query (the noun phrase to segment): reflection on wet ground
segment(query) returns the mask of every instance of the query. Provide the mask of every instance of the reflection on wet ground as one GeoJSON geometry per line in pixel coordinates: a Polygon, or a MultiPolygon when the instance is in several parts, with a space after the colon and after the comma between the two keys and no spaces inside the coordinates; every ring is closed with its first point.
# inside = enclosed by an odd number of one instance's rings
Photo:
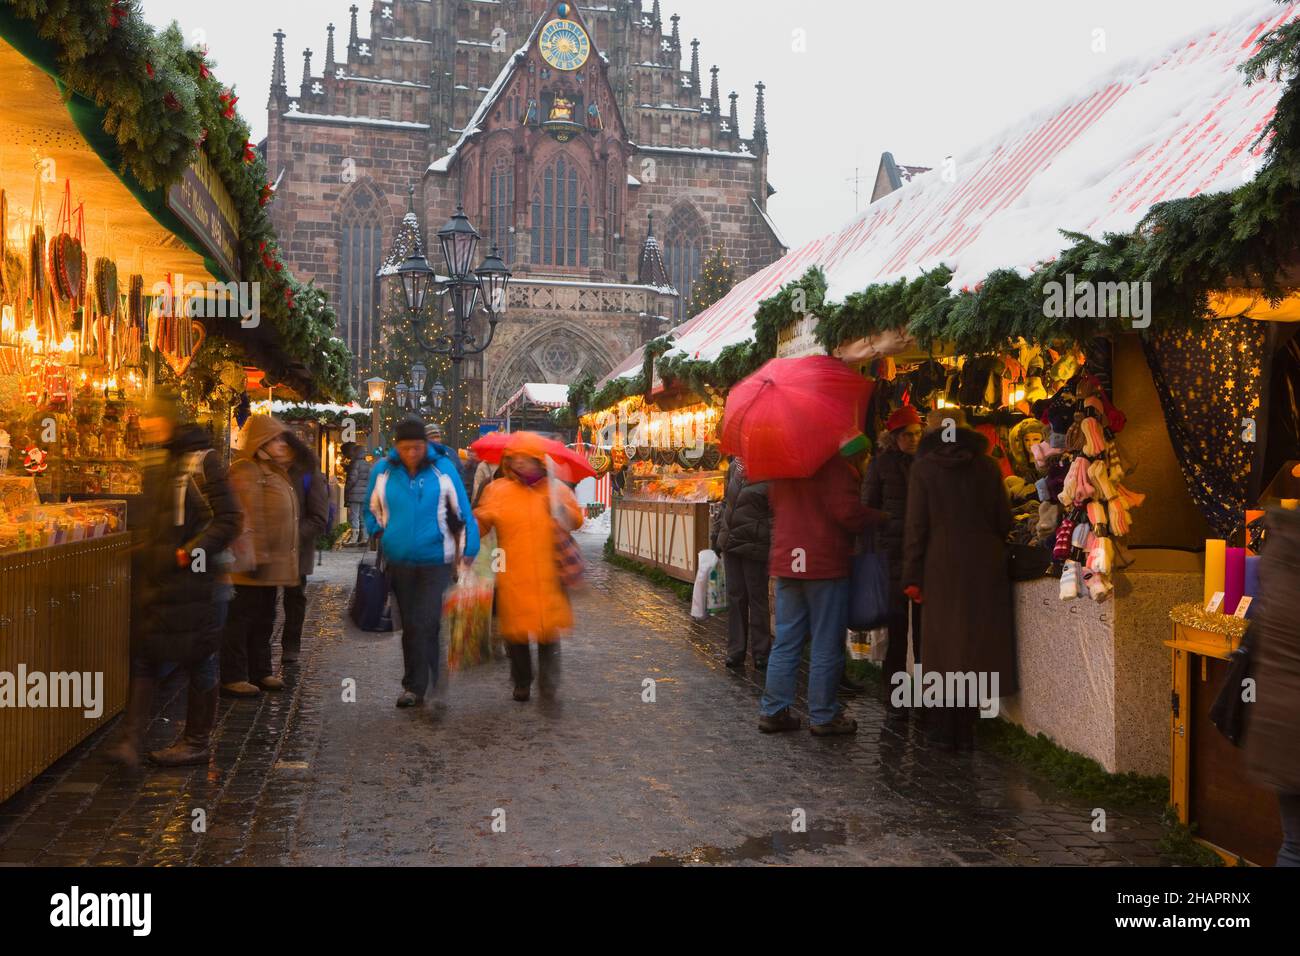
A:
{"type": "MultiPolygon", "coordinates": [[[[694,621],[674,594],[600,561],[598,540],[585,538],[590,584],[575,597],[577,627],[562,649],[562,685],[557,701],[513,702],[504,660],[448,677],[421,709],[397,710],[401,657],[398,636],[362,634],[345,622],[356,553],[331,554],[313,583],[303,660],[286,670],[287,690],[255,701],[223,701],[214,755],[208,767],[130,772],[109,765],[100,753],[104,734],[89,741],[0,808],[0,864],[33,865],[639,864],[1112,865],[1157,864],[1158,821],[1112,811],[1107,833],[1092,833],[1092,808],[1058,794],[997,757],[934,751],[916,728],[886,722],[876,701],[858,697],[849,704],[861,727],[856,737],[820,740],[805,732],[765,736],[755,729],[762,676],[723,668],[724,620],[694,621]],[[356,702],[344,701],[343,682],[355,680],[356,702]],[[654,680],[654,702],[647,702],[645,679],[654,680]]],[[[151,729],[149,745],[168,742],[183,714],[182,690],[174,684],[151,729]]]]}

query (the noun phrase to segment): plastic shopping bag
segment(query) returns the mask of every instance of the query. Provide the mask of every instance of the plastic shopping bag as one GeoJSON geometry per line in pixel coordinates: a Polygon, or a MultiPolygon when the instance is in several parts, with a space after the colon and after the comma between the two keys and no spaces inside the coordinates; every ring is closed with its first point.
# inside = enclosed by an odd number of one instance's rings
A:
{"type": "Polygon", "coordinates": [[[706,605],[707,611],[713,615],[727,610],[727,597],[725,565],[720,559],[710,571],[707,580],[706,605]]]}
{"type": "Polygon", "coordinates": [[[491,660],[490,634],[493,587],[469,571],[445,593],[443,605],[443,624],[447,637],[448,670],[452,672],[477,666],[491,660]]]}
{"type": "Polygon", "coordinates": [[[707,618],[709,609],[709,580],[711,572],[720,564],[717,553],[710,549],[706,549],[698,553],[697,571],[692,598],[692,605],[691,616],[699,621],[707,618]]]}

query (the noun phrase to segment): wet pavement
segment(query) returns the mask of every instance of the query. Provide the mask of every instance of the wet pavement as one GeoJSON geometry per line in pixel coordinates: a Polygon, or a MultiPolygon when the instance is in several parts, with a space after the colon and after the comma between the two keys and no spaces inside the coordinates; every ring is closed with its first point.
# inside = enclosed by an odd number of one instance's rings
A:
{"type": "MultiPolygon", "coordinates": [[[[230,865],[575,864],[1156,865],[1161,828],[1155,817],[1107,810],[1107,833],[1092,832],[1093,807],[1059,794],[1004,759],[982,753],[957,755],[928,747],[919,732],[886,724],[874,698],[849,699],[860,726],[855,738],[817,739],[805,732],[766,736],[755,729],[762,675],[733,673],[723,666],[724,620],[694,623],[675,594],[601,561],[599,537],[579,536],[589,560],[589,586],[574,601],[578,625],[562,650],[563,681],[557,701],[513,702],[504,659],[446,678],[423,707],[399,711],[401,656],[398,636],[359,633],[345,618],[357,552],[331,554],[312,584],[302,661],[288,668],[286,692],[251,701],[222,701],[213,757],[207,767],[129,771],[110,765],[100,752],[112,729],[93,737],[0,808],[0,865],[230,865]]],[[[166,745],[183,715],[183,687],[173,682],[149,731],[149,747],[166,745]]]]}

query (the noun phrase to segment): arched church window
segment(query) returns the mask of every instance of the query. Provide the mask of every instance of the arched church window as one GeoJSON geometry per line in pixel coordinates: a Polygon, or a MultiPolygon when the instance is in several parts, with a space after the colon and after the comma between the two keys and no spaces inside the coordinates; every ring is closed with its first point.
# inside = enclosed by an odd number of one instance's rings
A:
{"type": "Polygon", "coordinates": [[[705,232],[705,224],[697,212],[689,205],[680,205],[671,214],[665,231],[663,248],[665,263],[670,280],[680,295],[674,307],[675,320],[679,323],[691,317],[687,314],[693,286],[701,271],[705,232]]]}
{"type": "Polygon", "coordinates": [[[590,197],[574,163],[562,154],[543,170],[532,196],[532,229],[533,261],[537,264],[572,267],[589,265],[590,197]]]}
{"type": "Polygon", "coordinates": [[[497,157],[490,171],[488,198],[488,241],[497,247],[507,264],[515,262],[515,249],[514,236],[511,230],[514,220],[514,165],[510,155],[504,152],[497,157]]]}
{"type": "Polygon", "coordinates": [[[370,366],[378,326],[375,273],[382,264],[383,242],[381,219],[382,203],[372,185],[363,182],[354,189],[345,201],[340,216],[340,291],[338,317],[341,335],[352,354],[354,375],[370,366]]]}

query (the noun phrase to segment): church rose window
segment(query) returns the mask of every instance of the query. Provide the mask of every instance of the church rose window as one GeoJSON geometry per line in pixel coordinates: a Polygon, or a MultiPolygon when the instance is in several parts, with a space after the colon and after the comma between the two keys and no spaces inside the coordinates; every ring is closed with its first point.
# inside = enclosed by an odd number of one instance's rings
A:
{"type": "Polygon", "coordinates": [[[572,267],[589,265],[590,200],[584,186],[580,181],[577,168],[562,154],[542,172],[540,187],[534,187],[532,202],[532,227],[533,261],[538,264],[572,267]]]}
{"type": "Polygon", "coordinates": [[[500,251],[507,264],[515,262],[515,243],[510,228],[513,224],[514,210],[514,168],[510,155],[504,154],[497,158],[492,167],[489,179],[488,226],[488,238],[500,251]]]}
{"type": "Polygon", "coordinates": [[[354,375],[363,369],[369,369],[376,328],[375,273],[382,263],[382,228],[380,222],[380,204],[369,184],[360,184],[346,201],[341,215],[340,258],[341,291],[338,316],[342,337],[352,354],[354,375]]]}

